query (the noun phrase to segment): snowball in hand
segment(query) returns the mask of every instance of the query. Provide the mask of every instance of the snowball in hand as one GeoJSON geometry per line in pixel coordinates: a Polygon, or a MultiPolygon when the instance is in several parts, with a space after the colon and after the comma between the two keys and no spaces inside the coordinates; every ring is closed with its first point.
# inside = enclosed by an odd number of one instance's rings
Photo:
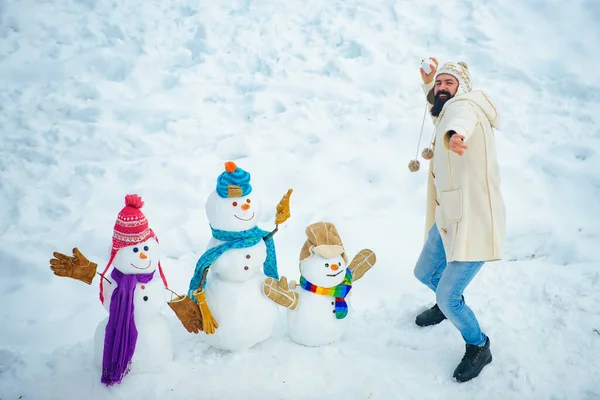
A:
{"type": "Polygon", "coordinates": [[[431,72],[431,64],[433,64],[433,62],[429,57],[422,62],[421,66],[427,75],[428,74],[431,72]]]}

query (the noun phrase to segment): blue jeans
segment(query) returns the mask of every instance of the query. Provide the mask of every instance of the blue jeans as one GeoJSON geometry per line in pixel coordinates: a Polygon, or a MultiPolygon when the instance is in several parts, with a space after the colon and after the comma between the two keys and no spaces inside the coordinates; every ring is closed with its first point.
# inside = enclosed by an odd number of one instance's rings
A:
{"type": "Polygon", "coordinates": [[[478,322],[473,312],[465,303],[462,298],[463,292],[484,264],[484,261],[470,262],[462,262],[458,261],[447,263],[446,256],[441,236],[435,223],[428,234],[428,238],[423,248],[414,270],[416,278],[436,293],[436,301],[440,309],[444,314],[460,332],[466,343],[472,345],[483,346],[486,341],[486,335],[482,333],[478,322]]]}

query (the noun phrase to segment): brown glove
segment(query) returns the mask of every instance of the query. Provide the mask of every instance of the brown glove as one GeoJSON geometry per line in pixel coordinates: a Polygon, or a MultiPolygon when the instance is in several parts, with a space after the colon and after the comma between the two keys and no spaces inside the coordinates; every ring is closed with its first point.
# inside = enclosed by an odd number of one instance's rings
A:
{"type": "Polygon", "coordinates": [[[207,334],[214,334],[217,328],[218,328],[218,324],[212,315],[209,307],[206,300],[205,292],[201,289],[196,289],[193,293],[198,303],[200,313],[201,313],[202,326],[202,330],[207,334]]]}
{"type": "Polygon", "coordinates": [[[73,257],[68,256],[61,253],[55,252],[53,254],[55,258],[50,259],[50,267],[53,271],[55,275],[63,277],[68,277],[85,282],[90,286],[97,271],[97,264],[89,261],[77,248],[73,248],[73,257]]]}
{"type": "Polygon", "coordinates": [[[286,277],[282,277],[279,281],[273,278],[267,278],[263,286],[263,291],[266,296],[274,302],[291,310],[295,310],[297,308],[299,301],[299,295],[297,292],[290,290],[286,277]]]}
{"type": "Polygon", "coordinates": [[[191,299],[187,296],[182,295],[168,302],[169,305],[188,332],[197,334],[198,332],[202,330],[202,316],[198,305],[191,299]]]}
{"type": "Polygon", "coordinates": [[[363,249],[355,256],[351,262],[348,267],[352,273],[353,278],[353,282],[359,279],[374,265],[376,261],[376,257],[374,252],[368,249],[363,249]]]}
{"type": "Polygon", "coordinates": [[[291,216],[290,209],[290,204],[289,204],[291,193],[292,195],[293,190],[289,189],[278,204],[276,210],[275,225],[279,225],[286,221],[291,216]]]}

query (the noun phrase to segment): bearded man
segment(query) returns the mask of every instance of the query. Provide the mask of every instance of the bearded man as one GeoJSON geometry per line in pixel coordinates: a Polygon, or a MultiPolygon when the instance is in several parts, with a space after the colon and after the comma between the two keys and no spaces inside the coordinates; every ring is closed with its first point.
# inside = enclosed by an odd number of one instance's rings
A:
{"type": "Polygon", "coordinates": [[[414,270],[415,277],[435,293],[436,304],[416,317],[416,324],[423,327],[439,324],[447,318],[459,330],[466,344],[465,354],[452,375],[456,381],[463,382],[474,379],[491,360],[490,339],[482,331],[475,315],[465,302],[463,292],[485,263],[501,259],[505,232],[505,208],[500,188],[500,177],[496,151],[494,127],[498,124],[497,110],[486,94],[479,90],[473,91],[470,75],[467,64],[450,62],[438,69],[438,61],[432,58],[431,72],[427,73],[421,68],[423,86],[435,127],[435,140],[428,178],[426,229],[426,240],[414,270]]]}

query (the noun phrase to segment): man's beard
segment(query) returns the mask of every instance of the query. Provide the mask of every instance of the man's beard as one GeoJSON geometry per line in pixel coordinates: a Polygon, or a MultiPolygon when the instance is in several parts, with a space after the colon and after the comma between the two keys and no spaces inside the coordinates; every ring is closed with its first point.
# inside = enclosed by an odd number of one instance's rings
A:
{"type": "Polygon", "coordinates": [[[434,99],[434,103],[431,109],[431,115],[435,117],[438,117],[442,110],[445,103],[453,97],[449,92],[442,90],[435,95],[434,99]],[[444,98],[440,98],[440,95],[445,95],[448,96],[444,98]]]}

